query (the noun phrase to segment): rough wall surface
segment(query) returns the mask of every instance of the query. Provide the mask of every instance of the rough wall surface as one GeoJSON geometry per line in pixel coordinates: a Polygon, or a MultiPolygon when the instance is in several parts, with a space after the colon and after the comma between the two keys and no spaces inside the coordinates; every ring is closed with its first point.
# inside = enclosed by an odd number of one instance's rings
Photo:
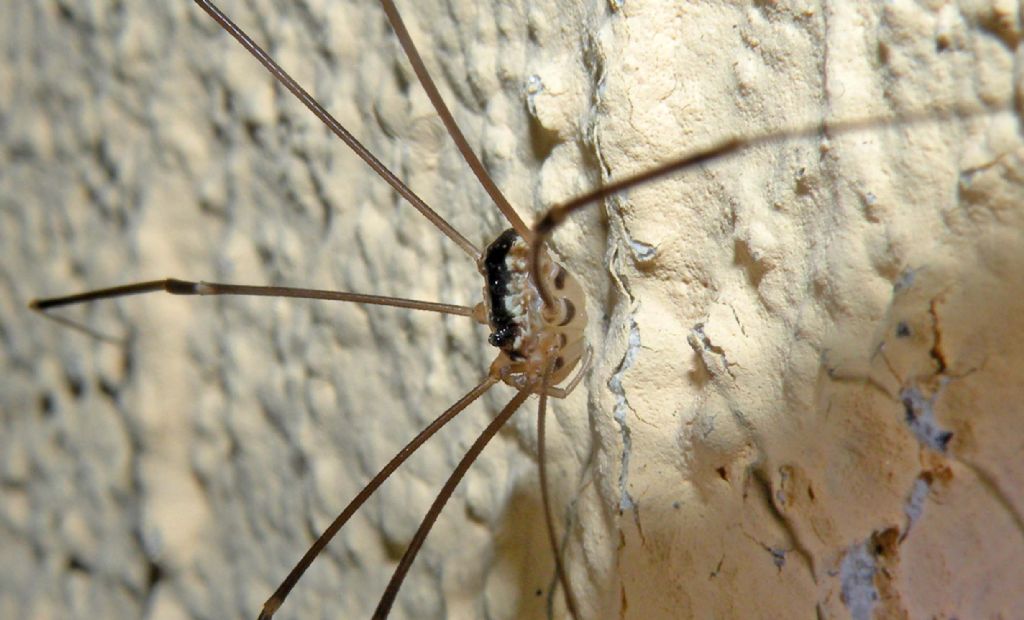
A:
{"type": "MultiPolygon", "coordinates": [[[[595,364],[580,389],[554,410],[549,462],[567,565],[585,617],[992,617],[1019,609],[1024,582],[1024,152],[1012,103],[1019,92],[1019,11],[1008,3],[853,3],[452,2],[399,5],[446,96],[497,182],[527,219],[554,202],[724,137],[817,123],[961,106],[1002,112],[756,146],[734,157],[634,191],[571,221],[555,236],[554,251],[587,286],[595,364]]],[[[5,351],[0,398],[0,617],[251,618],[313,537],[405,441],[482,377],[492,356],[482,330],[461,319],[339,304],[257,299],[193,299],[154,295],[76,308],[63,314],[126,340],[121,346],[94,340],[25,311],[29,298],[166,276],[244,283],[297,285],[475,304],[481,285],[472,263],[396,197],[192,4],[97,2],[4,3],[0,166],[1,334],[5,351]]],[[[223,5],[373,151],[475,243],[485,244],[503,228],[449,142],[374,3],[258,1],[223,5]]],[[[547,617],[553,570],[540,515],[533,399],[476,463],[438,523],[395,605],[394,617],[547,617]]],[[[434,494],[481,427],[511,394],[502,387],[466,412],[367,503],[296,589],[280,617],[366,617],[434,494]]]]}

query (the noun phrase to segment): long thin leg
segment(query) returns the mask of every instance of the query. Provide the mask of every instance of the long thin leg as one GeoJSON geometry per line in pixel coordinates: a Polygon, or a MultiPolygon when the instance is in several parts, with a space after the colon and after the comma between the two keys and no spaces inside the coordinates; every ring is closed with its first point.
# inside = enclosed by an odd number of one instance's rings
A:
{"type": "Polygon", "coordinates": [[[28,304],[31,309],[45,313],[49,309],[104,299],[154,292],[165,292],[177,295],[229,295],[283,297],[339,301],[404,308],[470,317],[474,317],[474,309],[469,307],[407,299],[314,289],[272,286],[258,286],[203,282],[194,282],[171,278],[162,280],[146,281],[53,298],[33,300],[28,304]]]}
{"type": "Polygon", "coordinates": [[[459,413],[478,398],[498,381],[497,377],[489,376],[487,378],[444,412],[395,455],[363,488],[349,503],[306,552],[280,585],[266,602],[259,616],[259,620],[269,620],[280,607],[290,592],[314,560],[349,519],[389,476],[426,441],[459,413]]]}
{"type": "Polygon", "coordinates": [[[335,118],[324,108],[301,86],[264,50],[246,33],[232,21],[211,0],[194,0],[210,17],[232,36],[284,86],[353,151],[437,228],[462,248],[474,261],[480,257],[480,250],[432,209],[368,150],[335,118]]]}
{"type": "Polygon", "coordinates": [[[386,618],[392,606],[400,588],[418,552],[440,513],[464,475],[486,445],[524,402],[531,393],[520,390],[510,401],[488,426],[484,429],[459,463],[436,497],[400,561],[374,613],[373,618],[379,620],[386,618]]]}
{"type": "MultiPolygon", "coordinates": [[[[540,401],[538,406],[537,431],[539,471],[539,477],[541,492],[541,496],[549,542],[555,561],[556,573],[563,590],[565,601],[571,617],[575,620],[579,619],[578,607],[561,559],[552,514],[546,470],[545,428],[546,408],[548,394],[546,389],[542,389],[540,393],[540,401]]],[[[546,388],[548,372],[541,387],[546,388]]]]}
{"type": "Polygon", "coordinates": [[[729,137],[710,146],[639,173],[628,176],[592,190],[551,208],[535,223],[531,237],[530,264],[531,278],[539,292],[545,307],[553,307],[554,301],[543,279],[539,278],[541,249],[553,231],[573,213],[625,190],[716,160],[725,159],[759,146],[775,143],[826,136],[833,136],[889,127],[905,127],[923,123],[989,116],[996,112],[1011,110],[1011,104],[1005,103],[984,108],[958,106],[944,110],[928,110],[896,115],[886,119],[866,118],[844,121],[828,121],[805,126],[766,132],[752,137],[729,137]]]}
{"type": "Polygon", "coordinates": [[[528,240],[532,234],[530,229],[516,212],[488,174],[475,154],[442,98],[421,57],[392,0],[380,0],[383,9],[416,75],[447,130],[464,159],[487,193],[512,227],[524,239],[528,240]]]}

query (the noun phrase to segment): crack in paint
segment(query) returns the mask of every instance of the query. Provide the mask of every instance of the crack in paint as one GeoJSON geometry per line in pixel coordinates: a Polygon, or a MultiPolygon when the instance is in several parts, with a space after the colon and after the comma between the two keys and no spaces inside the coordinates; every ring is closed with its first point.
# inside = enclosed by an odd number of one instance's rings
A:
{"type": "Polygon", "coordinates": [[[870,539],[849,547],[840,564],[840,575],[842,599],[854,620],[871,620],[873,616],[873,609],[880,599],[879,593],[875,585],[874,580],[877,569],[874,557],[869,549],[870,539]]]}
{"type": "MultiPolygon", "coordinates": [[[[777,526],[787,535],[792,543],[792,548],[788,551],[794,551],[804,560],[813,579],[817,584],[817,567],[812,553],[800,536],[795,522],[783,511],[780,505],[775,503],[776,495],[773,491],[773,487],[767,474],[760,466],[750,470],[751,479],[762,493],[762,498],[769,512],[775,521],[777,526]]],[[[781,569],[780,559],[776,551],[785,551],[778,548],[773,548],[763,545],[772,555],[777,567],[781,569]]],[[[784,553],[781,559],[784,563],[784,553]]]]}
{"type": "Polygon", "coordinates": [[[937,308],[939,299],[932,299],[929,305],[929,314],[933,321],[933,328],[934,338],[933,345],[929,351],[929,355],[936,363],[938,367],[935,374],[940,375],[944,374],[948,366],[943,353],[941,343],[942,335],[939,323],[938,309],[937,308]]]}
{"type": "Polygon", "coordinates": [[[930,490],[931,484],[929,478],[925,475],[920,475],[914,482],[911,489],[904,506],[904,513],[908,519],[900,539],[901,541],[906,538],[915,523],[919,520],[923,513],[930,490]]]}
{"type": "Polygon", "coordinates": [[[652,261],[657,255],[657,251],[655,247],[649,244],[639,241],[634,240],[630,237],[629,242],[629,246],[636,262],[643,263],[652,261]]]}
{"type": "Polygon", "coordinates": [[[905,421],[919,442],[923,445],[941,454],[945,454],[949,443],[953,436],[952,432],[941,428],[935,418],[933,406],[940,392],[936,392],[931,398],[927,398],[915,387],[904,388],[899,394],[905,409],[905,421]]]}
{"type": "Polygon", "coordinates": [[[700,357],[707,371],[714,376],[719,376],[726,372],[730,377],[735,378],[731,370],[732,363],[727,359],[724,349],[720,346],[714,345],[704,331],[704,323],[696,323],[691,330],[687,337],[687,342],[700,357]]]}
{"type": "Polygon", "coordinates": [[[634,363],[640,347],[640,336],[638,326],[634,318],[630,316],[630,328],[627,348],[615,372],[608,381],[608,387],[615,396],[616,401],[613,411],[613,417],[619,426],[623,444],[623,451],[620,466],[620,471],[618,483],[620,492],[619,507],[620,511],[636,509],[636,503],[628,491],[628,476],[631,451],[631,432],[627,420],[627,415],[632,409],[625,394],[622,379],[625,374],[634,363]]]}

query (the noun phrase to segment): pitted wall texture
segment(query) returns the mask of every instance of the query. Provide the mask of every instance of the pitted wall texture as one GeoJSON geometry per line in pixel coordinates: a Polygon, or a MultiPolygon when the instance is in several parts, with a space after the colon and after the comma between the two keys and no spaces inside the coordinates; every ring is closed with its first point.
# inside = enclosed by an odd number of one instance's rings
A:
{"type": "MultiPolygon", "coordinates": [[[[550,204],[720,140],[833,121],[966,109],[991,112],[768,143],[622,195],[573,219],[557,232],[552,250],[587,288],[594,363],[582,385],[550,418],[548,460],[563,556],[585,618],[1012,616],[1024,587],[1024,168],[1015,102],[1019,89],[1020,9],[1007,3],[752,4],[719,2],[485,3],[457,1],[398,5],[446,98],[497,183],[528,221],[550,204]]],[[[481,298],[474,261],[428,226],[191,3],[13,2],[0,7],[5,59],[0,65],[1,335],[5,352],[0,394],[0,617],[251,618],[311,541],[391,454],[484,376],[493,354],[483,330],[465,319],[325,302],[143,296],[73,308],[63,313],[121,341],[101,342],[27,311],[29,299],[163,277],[324,288],[472,305],[481,298]]],[[[257,1],[223,6],[365,144],[467,237],[482,247],[505,227],[458,157],[374,3],[257,1]]],[[[537,481],[534,398],[476,463],[439,520],[397,601],[393,617],[534,618],[565,615],[543,526],[537,481]]],[[[351,521],[279,612],[283,618],[368,617],[435,492],[481,428],[512,394],[502,387],[470,408],[413,458],[351,521]]]]}

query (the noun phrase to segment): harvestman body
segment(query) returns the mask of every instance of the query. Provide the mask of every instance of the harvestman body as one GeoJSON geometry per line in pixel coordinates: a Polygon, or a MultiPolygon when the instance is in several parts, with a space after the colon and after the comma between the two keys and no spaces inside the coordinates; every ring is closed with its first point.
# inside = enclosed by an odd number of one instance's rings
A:
{"type": "MultiPolygon", "coordinates": [[[[528,243],[537,236],[524,224],[484,171],[438,93],[391,0],[382,0],[383,8],[423,86],[467,162],[511,225],[481,253],[392,174],[254,42],[209,0],[196,0],[197,4],[233,36],[324,123],[430,221],[477,261],[477,267],[484,280],[483,301],[474,308],[410,300],[321,290],[186,281],[174,278],[131,284],[31,302],[31,307],[38,311],[102,299],[159,291],[180,295],[247,295],[307,298],[384,305],[466,316],[490,326],[489,342],[500,350],[484,380],[445,412],[396,455],[351,502],[309,550],[266,603],[259,617],[271,618],[313,560],[347,520],[397,467],[435,432],[496,383],[503,382],[519,391],[473,444],[431,506],[382,597],[374,616],[386,617],[410,565],[446,501],[481,450],[530,394],[540,394],[539,435],[542,439],[546,396],[565,397],[578,385],[588,365],[589,353],[583,339],[586,320],[584,291],[572,275],[549,258],[540,241],[528,243]]],[[[100,336],[88,328],[61,317],[52,316],[61,323],[100,336]]],[[[566,586],[567,604],[575,617],[575,605],[566,586]]],[[[541,482],[546,489],[546,479],[542,469],[541,482]]],[[[554,544],[555,534],[549,530],[550,541],[554,544]]],[[[565,587],[565,580],[559,565],[558,571],[565,587]]],[[[552,527],[549,510],[546,523],[552,527]]]]}
{"type": "MultiPolygon", "coordinates": [[[[174,279],[143,282],[31,302],[31,308],[41,311],[68,305],[134,294],[161,291],[179,295],[251,295],[323,299],[408,308],[470,317],[490,327],[489,342],[500,350],[483,381],[445,411],[388,462],[335,519],[266,602],[260,617],[271,618],[311,563],[360,506],[427,439],[495,384],[502,381],[519,391],[474,442],[436,498],[398,565],[373,617],[386,617],[416,554],[440,512],[475,458],[530,394],[539,394],[538,435],[541,487],[549,538],[553,548],[555,536],[548,504],[544,463],[544,416],[547,396],[564,397],[577,386],[589,364],[589,350],[583,338],[586,321],[584,293],[576,279],[549,257],[543,243],[568,215],[618,192],[714,159],[730,156],[743,149],[770,142],[819,135],[825,126],[780,131],[747,138],[730,138],[695,153],[604,186],[551,209],[530,229],[519,217],[484,170],[444,104],[391,0],[380,2],[421,83],[467,163],[511,226],[482,252],[449,225],[389,171],[251,39],[208,0],[195,0],[222,28],[234,37],[317,117],[422,214],[473,258],[484,280],[483,301],[474,308],[369,295],[307,289],[196,282],[174,279]]],[[[958,110],[950,112],[933,112],[886,121],[864,120],[830,124],[832,134],[888,125],[969,116],[979,112],[958,110]]],[[[579,616],[556,551],[556,568],[571,615],[579,616]]],[[[56,315],[58,321],[76,325],[56,315]]]]}

